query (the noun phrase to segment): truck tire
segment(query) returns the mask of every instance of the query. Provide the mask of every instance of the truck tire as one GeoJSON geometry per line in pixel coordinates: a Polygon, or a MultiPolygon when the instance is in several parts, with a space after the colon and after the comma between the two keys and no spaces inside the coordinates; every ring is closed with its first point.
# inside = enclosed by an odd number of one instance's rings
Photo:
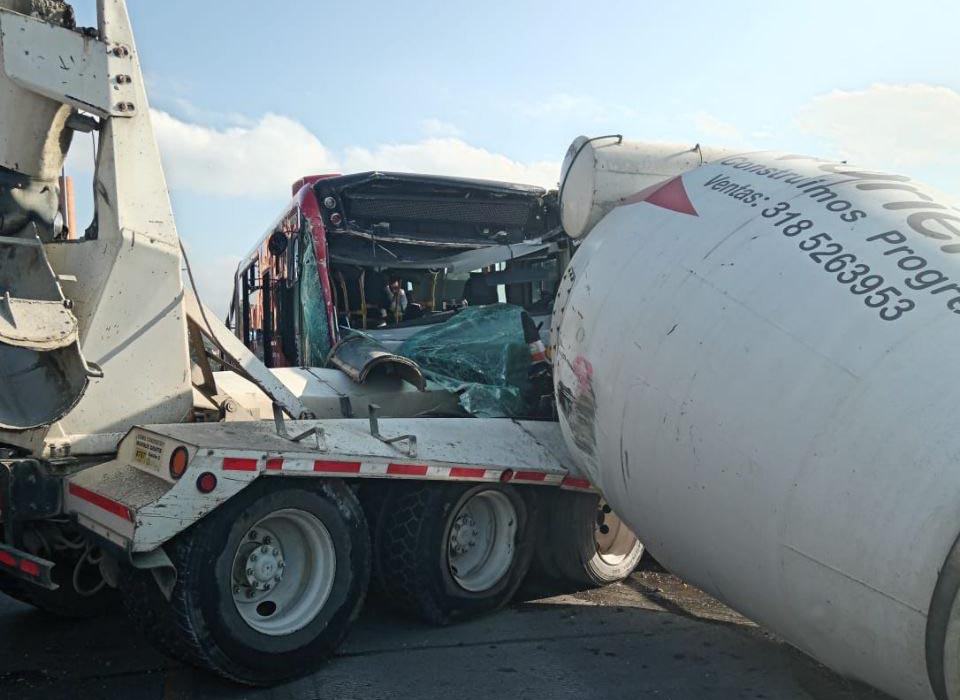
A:
{"type": "Polygon", "coordinates": [[[541,529],[532,575],[545,580],[555,580],[581,588],[594,588],[623,580],[636,568],[644,552],[643,544],[610,509],[604,500],[597,494],[557,491],[545,495],[545,522],[541,529]]]}
{"type": "MultiPolygon", "coordinates": [[[[372,558],[371,563],[371,576],[368,596],[375,602],[382,602],[386,600],[387,594],[381,582],[382,578],[377,572],[382,569],[378,555],[379,549],[379,534],[382,530],[382,525],[387,509],[388,498],[398,487],[397,483],[391,480],[366,479],[361,482],[358,495],[368,526],[370,537],[372,558]]],[[[400,488],[407,486],[403,483],[400,488]]]]}
{"type": "Polygon", "coordinates": [[[375,529],[374,578],[378,589],[392,606],[432,624],[443,625],[496,610],[510,601],[529,569],[535,542],[536,510],[531,499],[524,499],[516,488],[499,484],[463,484],[418,483],[395,485],[387,491],[375,529]]]}
{"type": "Polygon", "coordinates": [[[337,479],[306,484],[270,478],[254,484],[164,546],[178,573],[169,603],[163,596],[150,572],[127,570],[121,578],[121,590],[132,619],[161,652],[239,683],[266,686],[307,674],[334,652],[362,607],[370,575],[370,548],[366,521],[354,493],[337,479]]]}

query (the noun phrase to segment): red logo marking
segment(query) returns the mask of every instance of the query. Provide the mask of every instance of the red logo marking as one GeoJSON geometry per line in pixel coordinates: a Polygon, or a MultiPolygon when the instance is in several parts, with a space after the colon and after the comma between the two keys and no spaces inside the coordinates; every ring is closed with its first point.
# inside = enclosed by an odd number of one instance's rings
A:
{"type": "Polygon", "coordinates": [[[666,209],[694,216],[699,216],[688,195],[680,175],[664,183],[658,183],[622,200],[621,205],[645,202],[666,209]]]}

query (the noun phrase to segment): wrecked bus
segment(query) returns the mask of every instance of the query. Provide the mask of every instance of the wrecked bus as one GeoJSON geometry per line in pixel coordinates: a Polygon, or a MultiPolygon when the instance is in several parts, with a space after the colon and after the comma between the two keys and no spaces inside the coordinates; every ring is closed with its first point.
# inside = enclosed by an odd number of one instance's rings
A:
{"type": "Polygon", "coordinates": [[[369,172],[343,176],[310,176],[293,183],[293,201],[238,266],[228,321],[238,337],[270,367],[323,366],[331,349],[343,338],[346,329],[359,329],[393,350],[425,326],[445,322],[464,308],[504,302],[520,307],[529,315],[527,332],[531,343],[541,340],[529,324],[547,331],[553,298],[569,257],[568,240],[560,225],[555,192],[527,185],[427,175],[369,172]]]}

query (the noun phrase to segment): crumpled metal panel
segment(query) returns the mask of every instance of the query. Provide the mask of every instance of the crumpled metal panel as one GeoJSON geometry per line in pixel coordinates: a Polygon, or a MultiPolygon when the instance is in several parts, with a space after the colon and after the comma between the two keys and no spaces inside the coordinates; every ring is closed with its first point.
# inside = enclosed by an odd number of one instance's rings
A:
{"type": "Polygon", "coordinates": [[[420,391],[424,391],[426,387],[426,380],[419,366],[413,360],[389,352],[377,341],[365,335],[357,333],[344,338],[332,349],[327,363],[341,370],[357,383],[363,383],[376,371],[395,374],[414,386],[420,391]]]}

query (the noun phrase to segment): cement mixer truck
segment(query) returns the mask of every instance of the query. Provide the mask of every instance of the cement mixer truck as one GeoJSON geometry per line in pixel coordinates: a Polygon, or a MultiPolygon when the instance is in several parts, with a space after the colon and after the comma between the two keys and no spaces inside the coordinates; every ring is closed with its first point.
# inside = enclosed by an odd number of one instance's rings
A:
{"type": "MultiPolygon", "coordinates": [[[[532,570],[566,584],[594,587],[629,575],[644,549],[573,463],[555,421],[457,416],[463,393],[426,380],[415,363],[354,343],[330,367],[306,354],[287,364],[254,352],[197,299],[190,262],[180,245],[152,127],[138,52],[124,1],[98,0],[98,27],[77,28],[70,4],[47,0],[0,0],[0,591],[51,613],[77,617],[124,605],[136,625],[162,652],[244,684],[267,685],[307,673],[332,654],[349,629],[372,585],[399,611],[441,625],[494,610],[508,603],[532,570]],[[65,231],[57,182],[71,139],[78,133],[95,138],[94,220],[83,232],[65,231]]],[[[544,191],[519,185],[422,179],[414,185],[448,197],[433,203],[400,191],[401,203],[429,215],[458,199],[473,206],[459,225],[492,229],[484,240],[451,242],[461,265],[489,264],[521,253],[539,255],[553,249],[556,233],[542,221],[544,191]]],[[[313,218],[296,215],[270,248],[284,245],[303,285],[283,288],[288,300],[302,292],[322,294],[323,240],[312,235],[313,218]]],[[[544,351],[518,314],[504,328],[503,352],[524,371],[544,351]]],[[[243,279],[261,290],[267,275],[252,272],[243,279]]],[[[420,238],[458,222],[436,219],[420,238]]],[[[328,306],[321,302],[315,323],[322,328],[328,306]]]]}
{"type": "Polygon", "coordinates": [[[577,463],[665,565],[835,669],[907,700],[960,698],[960,482],[955,464],[960,448],[952,421],[954,372],[943,351],[960,341],[960,222],[958,201],[906,177],[789,153],[744,153],[621,143],[618,139],[580,140],[568,152],[561,204],[564,227],[582,242],[565,274],[553,315],[554,373],[561,429],[577,463]]]}
{"type": "Polygon", "coordinates": [[[558,195],[563,228],[580,243],[562,277],[549,333],[557,421],[424,417],[425,391],[399,367],[359,390],[324,366],[269,369],[195,297],[172,217],[130,24],[123,0],[98,0],[98,28],[77,30],[66,3],[5,0],[0,11],[0,510],[0,586],[12,595],[64,615],[112,605],[116,588],[134,620],[164,653],[240,682],[265,686],[309,671],[336,649],[362,604],[370,578],[405,610],[441,624],[494,609],[508,601],[536,556],[602,577],[611,554],[626,562],[638,549],[633,537],[623,551],[603,550],[592,526],[602,513],[609,536],[621,515],[665,565],[741,610],[833,668],[905,699],[960,699],[958,502],[948,349],[958,339],[960,215],[951,200],[907,178],[791,154],[731,152],[694,147],[627,143],[618,137],[575,140],[565,162],[558,195]],[[81,240],[66,240],[57,213],[56,178],[73,132],[97,134],[96,219],[81,240]],[[543,557],[543,522],[555,523],[550,557],[543,557]],[[385,417],[374,401],[402,395],[385,417]],[[611,507],[597,509],[598,489],[611,507]],[[342,417],[348,403],[361,417],[342,417]]]}

